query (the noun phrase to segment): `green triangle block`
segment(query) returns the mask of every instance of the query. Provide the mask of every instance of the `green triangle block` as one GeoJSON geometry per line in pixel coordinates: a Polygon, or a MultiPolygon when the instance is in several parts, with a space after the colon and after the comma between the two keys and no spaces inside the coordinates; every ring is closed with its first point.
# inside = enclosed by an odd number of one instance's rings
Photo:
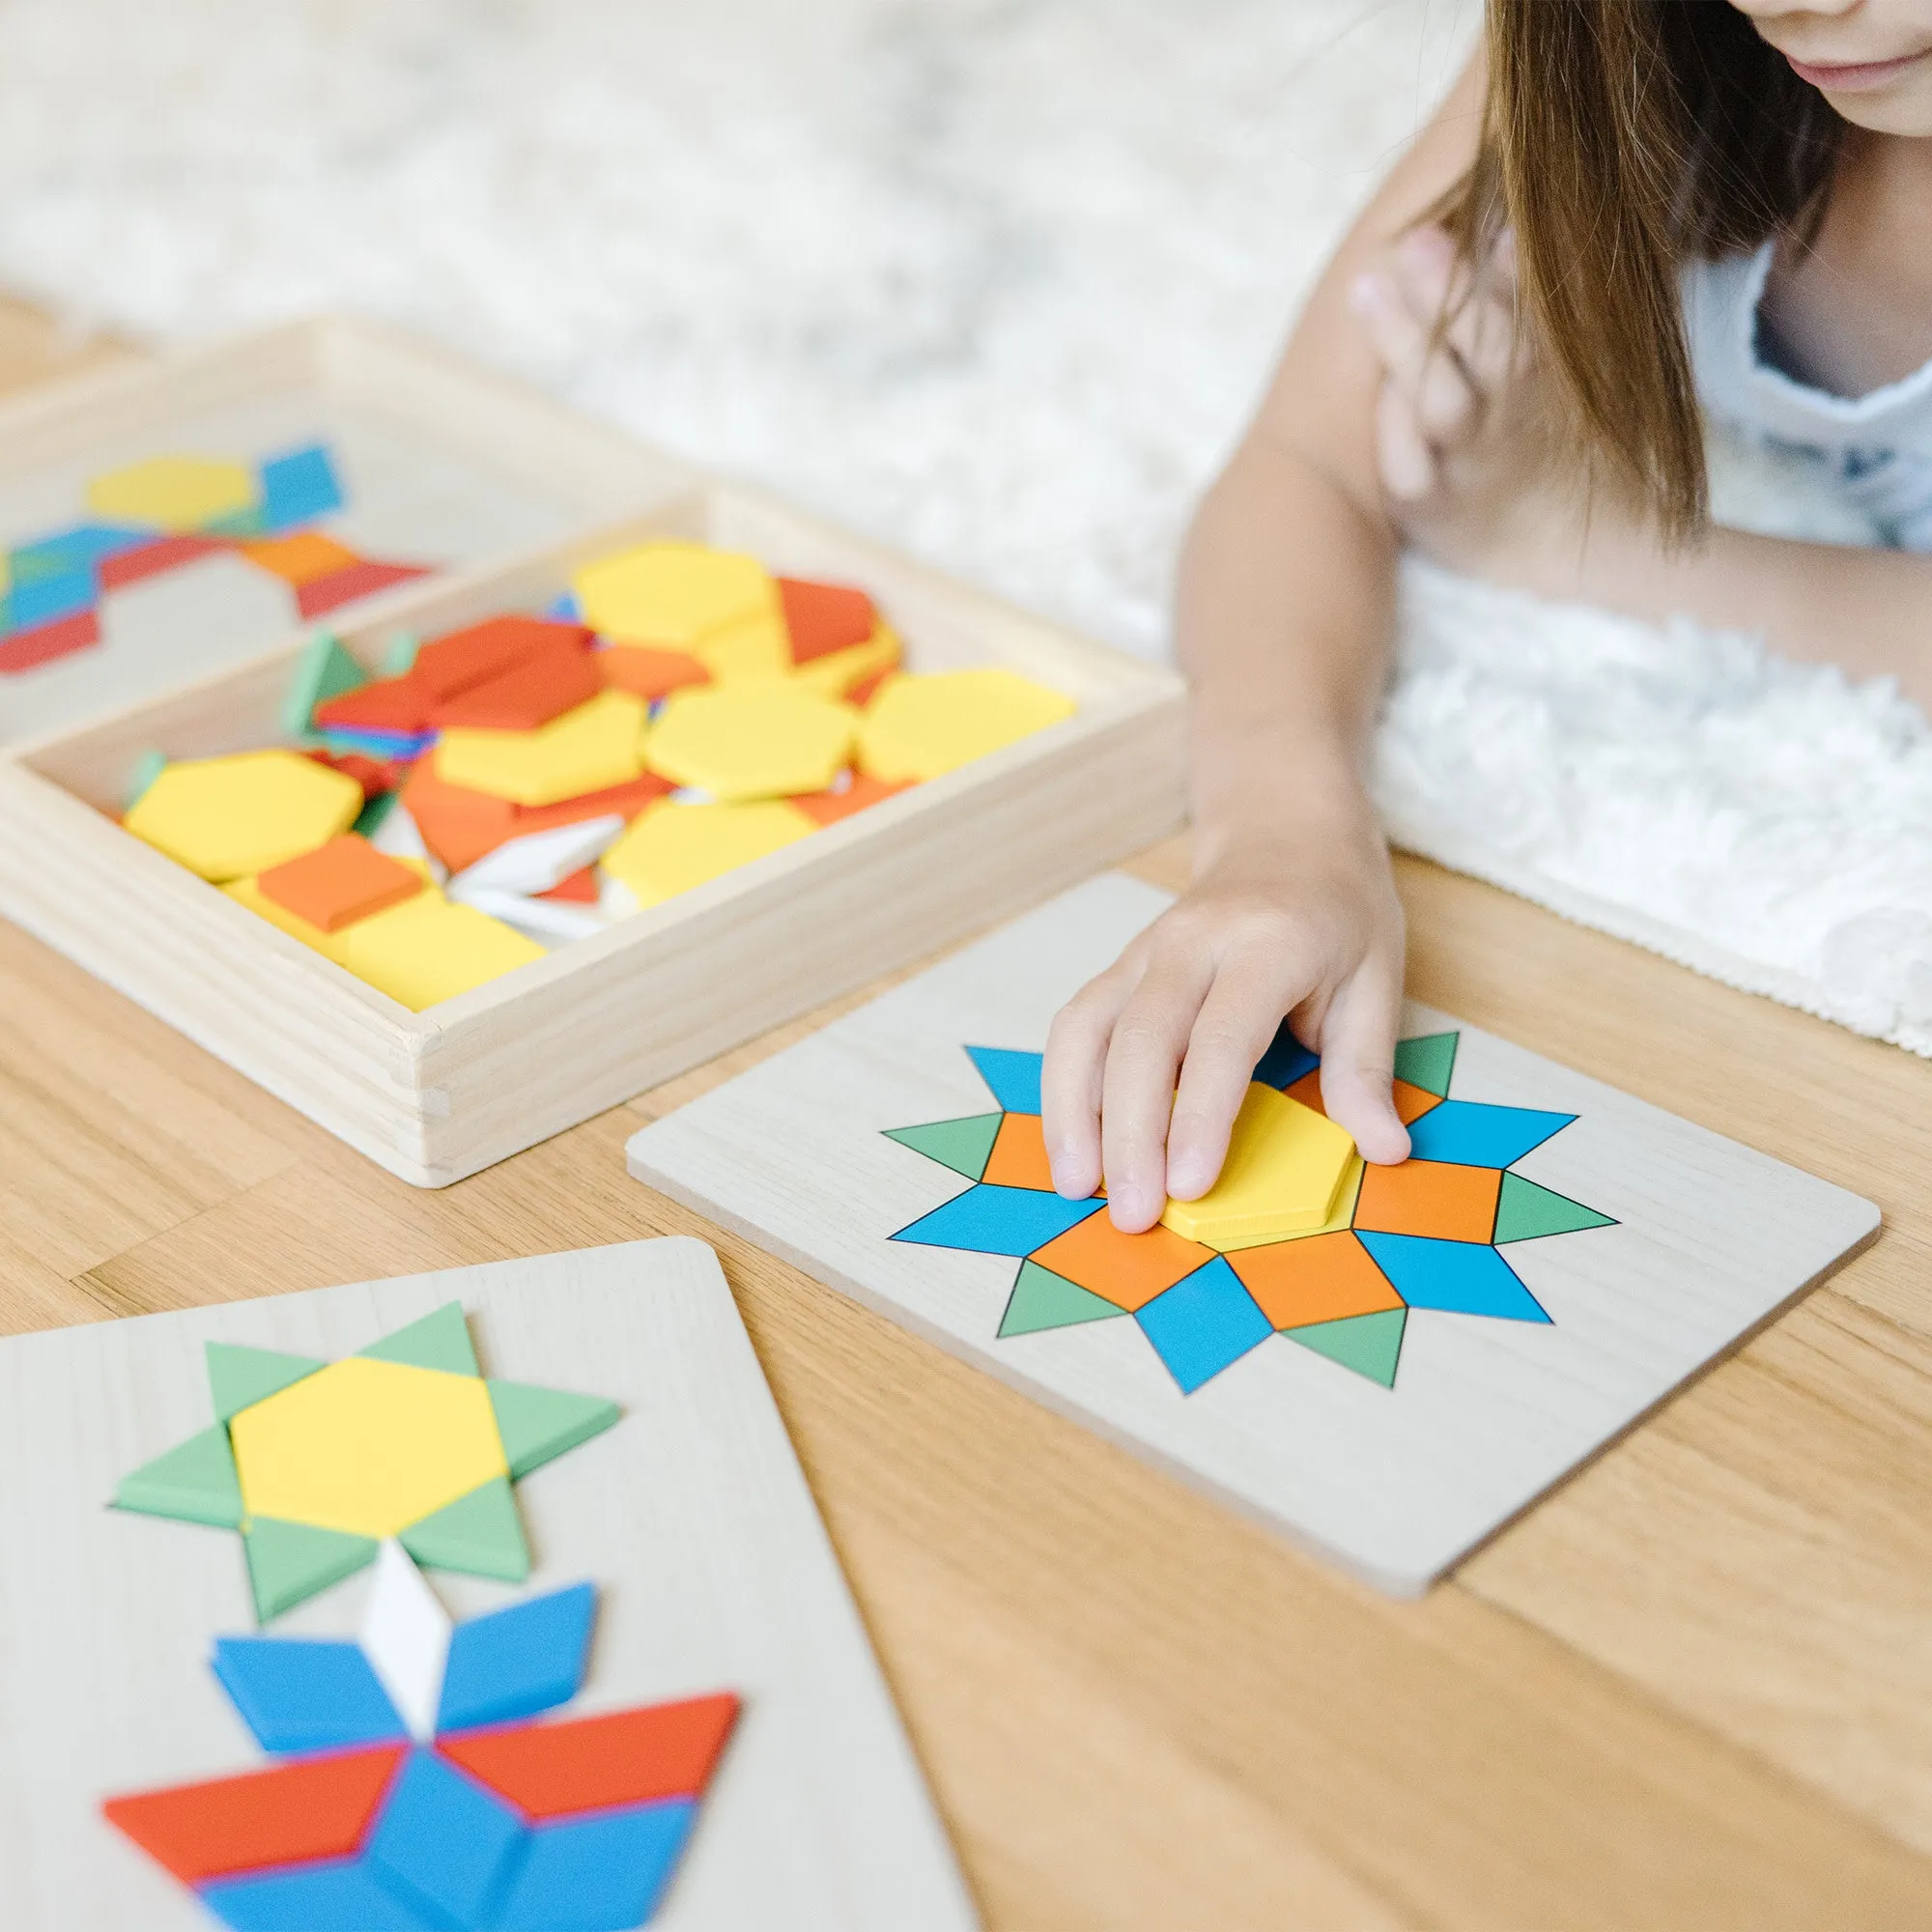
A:
{"type": "Polygon", "coordinates": [[[508,1477],[496,1477],[403,1531],[399,1541],[418,1563],[513,1581],[526,1580],[530,1567],[519,1512],[508,1477]]]}
{"type": "Polygon", "coordinates": [[[393,634],[385,647],[381,662],[381,667],[384,676],[390,679],[406,676],[413,668],[420,641],[414,634],[400,631],[393,634]]]}
{"type": "Polygon", "coordinates": [[[981,1177],[1005,1115],[994,1113],[884,1131],[888,1137],[976,1181],[981,1177]]]}
{"type": "Polygon", "coordinates": [[[621,1412],[614,1401],[496,1379],[487,1383],[511,1477],[520,1478],[616,1423],[621,1412]]]}
{"type": "Polygon", "coordinates": [[[243,1531],[249,1577],[259,1621],[266,1622],[359,1570],[374,1559],[379,1545],[372,1539],[267,1517],[252,1518],[243,1531]]]}
{"type": "Polygon", "coordinates": [[[208,1371],[217,1420],[225,1424],[238,1412],[328,1365],[322,1360],[246,1347],[211,1342],[205,1345],[208,1371]]]}
{"type": "Polygon", "coordinates": [[[1067,1326],[1123,1315],[1123,1309],[1031,1261],[1023,1262],[998,1332],[1001,1338],[1067,1326]]]}
{"type": "Polygon", "coordinates": [[[1394,1071],[1397,1078],[1440,1097],[1447,1096],[1460,1035],[1454,1031],[1402,1040],[1395,1049],[1394,1071]]]}
{"type": "Polygon", "coordinates": [[[150,749],[140,754],[132,767],[124,796],[125,807],[130,810],[149,789],[168,764],[166,756],[158,751],[150,749]]]}
{"type": "Polygon", "coordinates": [[[398,793],[383,791],[367,801],[351,830],[365,839],[373,838],[400,801],[398,793]]]}
{"type": "Polygon", "coordinates": [[[1281,1331],[1291,1340],[1387,1387],[1393,1387],[1406,1323],[1406,1308],[1396,1308],[1281,1331]]]}
{"type": "Polygon", "coordinates": [[[453,1301],[415,1322],[380,1339],[357,1352],[364,1357],[475,1377],[481,1375],[461,1304],[453,1301]]]}
{"type": "Polygon", "coordinates": [[[1505,1172],[1502,1178],[1493,1241],[1498,1244],[1616,1224],[1614,1219],[1516,1174],[1505,1172]]]}
{"type": "Polygon", "coordinates": [[[325,633],[315,637],[303,650],[282,701],[278,720],[285,734],[294,738],[309,730],[315,706],[336,696],[360,688],[369,681],[365,671],[333,636],[325,633]]]}
{"type": "Polygon", "coordinates": [[[226,1426],[217,1423],[122,1478],[112,1501],[116,1508],[226,1528],[240,1528],[244,1511],[226,1426]]]}
{"type": "Polygon", "coordinates": [[[262,506],[258,503],[248,508],[228,513],[210,520],[200,526],[200,533],[210,535],[224,535],[242,537],[259,536],[266,532],[266,520],[262,506]]]}

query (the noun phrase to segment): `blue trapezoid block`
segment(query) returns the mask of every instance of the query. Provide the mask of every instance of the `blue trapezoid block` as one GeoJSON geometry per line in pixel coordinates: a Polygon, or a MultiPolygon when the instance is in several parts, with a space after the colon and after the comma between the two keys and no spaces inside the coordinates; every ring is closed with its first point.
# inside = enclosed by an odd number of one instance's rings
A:
{"type": "Polygon", "coordinates": [[[1550,1319],[1494,1246],[1416,1236],[1356,1230],[1357,1237],[1409,1307],[1544,1323],[1550,1319]]]}
{"type": "Polygon", "coordinates": [[[1041,1112],[1040,1080],[1042,1055],[1038,1053],[970,1045],[964,1048],[1001,1110],[1010,1113],[1037,1115],[1041,1112]]]}
{"type": "Polygon", "coordinates": [[[1182,1392],[1189,1394],[1272,1335],[1273,1327],[1223,1256],[1218,1256],[1145,1304],[1135,1317],[1182,1392]]]}
{"type": "Polygon", "coordinates": [[[452,1730],[531,1717],[572,1699],[582,1683],[597,1601],[595,1585],[586,1582],[464,1622],[452,1633],[436,1729],[452,1730]]]}
{"type": "Polygon", "coordinates": [[[1439,1102],[1409,1124],[1413,1158],[1482,1167],[1506,1168],[1577,1119],[1573,1115],[1451,1099],[1439,1102]]]}
{"type": "Polygon", "coordinates": [[[408,1729],[359,1646],[349,1641],[225,1635],[216,1639],[210,1662],[233,1704],[263,1748],[273,1753],[302,1752],[403,1740],[408,1729]]]}
{"type": "Polygon", "coordinates": [[[978,1183],[891,1236],[893,1240],[1020,1259],[1100,1209],[1104,1204],[1093,1198],[1073,1201],[1037,1190],[978,1183]]]}

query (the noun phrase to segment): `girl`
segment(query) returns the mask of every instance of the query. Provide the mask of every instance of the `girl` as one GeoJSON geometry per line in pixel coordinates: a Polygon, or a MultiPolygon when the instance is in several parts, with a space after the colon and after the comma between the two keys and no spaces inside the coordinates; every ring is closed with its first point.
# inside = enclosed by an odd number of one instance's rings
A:
{"type": "Polygon", "coordinates": [[[1363,214],[1319,283],[1252,427],[1199,510],[1181,563],[1176,632],[1193,690],[1195,882],[1189,893],[1058,1015],[1046,1050],[1042,1113],[1056,1186],[1085,1197],[1105,1178],[1114,1223],[1134,1232],[1213,1184],[1250,1072],[1282,1017],[1321,1055],[1323,1105],[1373,1162],[1401,1161],[1409,1146],[1390,1094],[1403,973],[1403,916],[1360,770],[1388,658],[1397,555],[1404,544],[1492,582],[1660,620],[1673,612],[1760,635],[1789,656],[1834,659],[1855,674],[1891,672],[1921,702],[1932,698],[1932,0],[1490,0],[1485,48],[1363,214]],[[1699,404],[1753,440],[1794,454],[1864,511],[1892,546],[1857,551],[1710,527],[1699,404]]]}

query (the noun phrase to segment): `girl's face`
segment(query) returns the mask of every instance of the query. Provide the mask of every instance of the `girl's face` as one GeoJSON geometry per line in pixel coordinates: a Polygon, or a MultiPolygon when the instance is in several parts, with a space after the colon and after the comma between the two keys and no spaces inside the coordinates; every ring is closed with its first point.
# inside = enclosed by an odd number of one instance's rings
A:
{"type": "Polygon", "coordinates": [[[1787,58],[1799,76],[1819,88],[1835,111],[1847,121],[1875,131],[1910,137],[1932,137],[1932,0],[1730,0],[1751,19],[1760,37],[1787,58]]]}

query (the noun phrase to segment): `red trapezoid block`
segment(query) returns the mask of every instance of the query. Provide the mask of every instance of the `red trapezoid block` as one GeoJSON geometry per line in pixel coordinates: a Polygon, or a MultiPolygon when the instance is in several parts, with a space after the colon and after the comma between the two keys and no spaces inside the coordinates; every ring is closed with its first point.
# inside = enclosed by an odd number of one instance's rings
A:
{"type": "Polygon", "coordinates": [[[437,1749],[534,1820],[661,1799],[701,1796],[740,1708],[735,1693],[718,1694],[566,1721],[445,1735],[437,1740],[437,1749]]]}
{"type": "Polygon", "coordinates": [[[399,1745],[312,1758],[223,1779],[112,1798],[101,1805],[105,1817],[171,1873],[187,1885],[261,1867],[352,1855],[360,1847],[406,1748],[399,1745]]]}
{"type": "Polygon", "coordinates": [[[20,672],[97,644],[99,639],[99,618],[91,609],[15,633],[0,640],[0,675],[20,672]]]}

